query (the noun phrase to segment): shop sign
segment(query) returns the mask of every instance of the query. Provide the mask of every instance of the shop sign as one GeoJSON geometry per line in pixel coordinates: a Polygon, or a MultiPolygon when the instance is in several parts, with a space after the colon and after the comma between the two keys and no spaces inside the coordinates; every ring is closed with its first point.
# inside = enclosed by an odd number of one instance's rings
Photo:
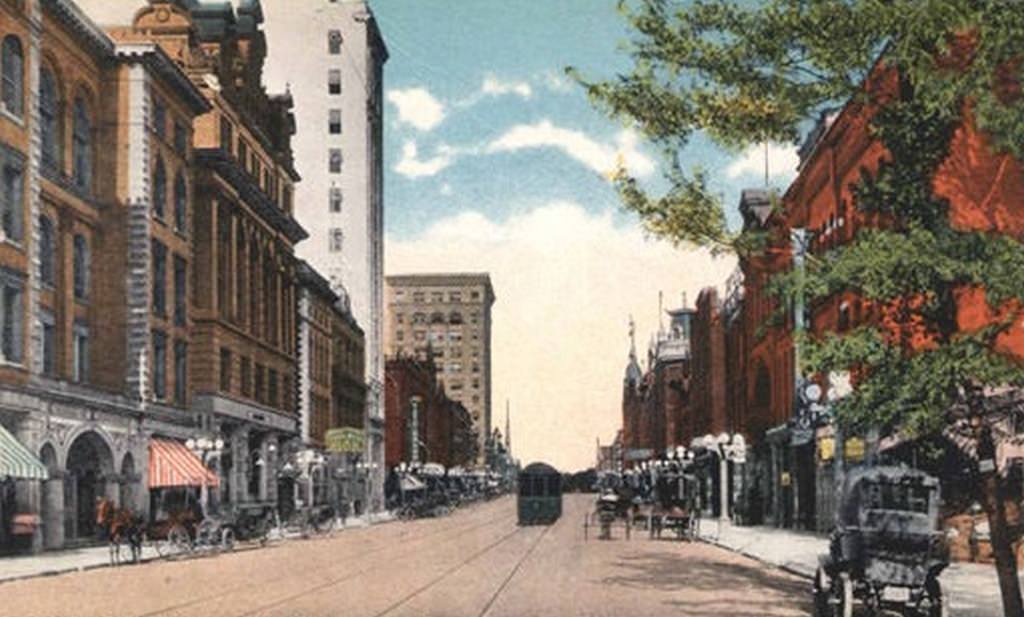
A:
{"type": "Polygon", "coordinates": [[[791,485],[791,476],[789,472],[782,472],[780,475],[780,485],[785,487],[791,485]]]}
{"type": "Polygon", "coordinates": [[[858,462],[863,461],[865,454],[865,443],[863,439],[856,437],[846,440],[844,449],[845,457],[848,462],[858,462]]]}
{"type": "Polygon", "coordinates": [[[363,453],[365,445],[364,430],[352,427],[342,427],[340,428],[333,428],[326,431],[324,439],[327,451],[337,453],[363,453]]]}
{"type": "Polygon", "coordinates": [[[819,453],[819,460],[825,462],[833,460],[835,453],[835,441],[833,437],[825,437],[820,439],[818,443],[819,453]]]}

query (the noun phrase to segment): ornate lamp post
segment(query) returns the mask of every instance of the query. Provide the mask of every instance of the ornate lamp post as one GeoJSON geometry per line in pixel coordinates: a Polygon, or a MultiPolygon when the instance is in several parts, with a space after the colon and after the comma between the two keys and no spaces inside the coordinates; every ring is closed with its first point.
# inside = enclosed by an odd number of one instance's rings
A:
{"type": "Polygon", "coordinates": [[[740,464],[745,463],[746,451],[745,439],[742,434],[721,433],[716,437],[709,434],[704,436],[702,440],[704,447],[717,453],[719,460],[720,509],[719,520],[724,521],[729,519],[729,509],[731,501],[731,496],[728,483],[729,463],[740,464]]]}
{"type": "MultiPolygon", "coordinates": [[[[186,441],[186,447],[200,458],[204,469],[208,469],[208,463],[215,459],[219,459],[225,445],[223,439],[219,438],[211,438],[203,436],[196,438],[191,438],[186,441]]],[[[208,486],[205,475],[202,479],[200,501],[204,514],[206,513],[208,504],[208,486]]]]}

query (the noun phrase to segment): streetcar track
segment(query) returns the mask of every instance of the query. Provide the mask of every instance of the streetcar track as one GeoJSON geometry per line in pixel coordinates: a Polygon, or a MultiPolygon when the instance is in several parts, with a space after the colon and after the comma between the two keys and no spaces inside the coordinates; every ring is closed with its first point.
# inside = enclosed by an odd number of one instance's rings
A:
{"type": "Polygon", "coordinates": [[[518,561],[515,566],[488,601],[482,610],[477,617],[485,617],[497,599],[504,591],[508,585],[518,573],[522,565],[533,553],[542,540],[550,531],[554,525],[548,525],[533,543],[525,554],[518,561]]]}
{"type": "Polygon", "coordinates": [[[441,575],[415,590],[387,608],[380,612],[376,613],[373,617],[382,617],[394,611],[403,606],[416,597],[435,586],[454,573],[481,557],[523,530],[523,528],[517,526],[517,528],[481,549],[466,559],[445,570],[441,575]]]}
{"type": "MultiPolygon", "coordinates": [[[[279,599],[241,614],[239,617],[247,617],[268,609],[276,608],[298,598],[306,596],[312,592],[322,590],[354,578],[374,569],[370,567],[365,569],[328,582],[319,584],[315,586],[279,599]]],[[[460,568],[504,541],[520,530],[516,529],[488,546],[478,553],[459,564],[452,571],[460,568]]],[[[379,617],[396,608],[419,593],[418,591],[374,617],[379,617]]],[[[497,521],[503,523],[514,517],[509,516],[497,521]]],[[[471,529],[476,529],[486,525],[478,525],[471,529]]],[[[448,576],[447,571],[441,578],[448,576]]],[[[424,589],[432,585],[428,584],[424,589]]]]}
{"type": "MultiPolygon", "coordinates": [[[[219,600],[246,590],[279,580],[278,577],[254,582],[250,582],[216,593],[139,614],[135,617],[155,617],[159,615],[163,615],[211,601],[219,600]]],[[[453,533],[457,534],[466,533],[485,527],[504,523],[515,516],[511,515],[495,520],[487,520],[478,524],[465,527],[457,525],[450,525],[440,530],[417,537],[406,542],[401,542],[397,546],[406,547],[453,533]]],[[[366,573],[380,566],[369,566],[319,585],[312,589],[305,591],[301,595],[340,583],[366,573]]],[[[378,546],[360,553],[360,558],[381,553],[396,547],[395,538],[383,538],[378,546]]],[[[275,606],[279,602],[275,602],[268,605],[259,607],[251,611],[242,614],[241,617],[275,606]]],[[[400,556],[410,554],[404,550],[400,556]]]]}

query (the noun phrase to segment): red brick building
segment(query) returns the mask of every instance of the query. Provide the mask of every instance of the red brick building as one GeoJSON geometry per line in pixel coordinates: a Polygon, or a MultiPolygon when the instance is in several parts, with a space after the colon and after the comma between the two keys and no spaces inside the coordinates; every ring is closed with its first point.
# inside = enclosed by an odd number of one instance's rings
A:
{"type": "Polygon", "coordinates": [[[429,357],[420,358],[399,357],[387,360],[385,369],[386,405],[385,421],[386,431],[386,466],[390,469],[403,462],[439,463],[447,467],[471,464],[477,457],[476,445],[477,441],[473,419],[464,405],[447,397],[444,387],[438,379],[438,368],[429,357]]]}

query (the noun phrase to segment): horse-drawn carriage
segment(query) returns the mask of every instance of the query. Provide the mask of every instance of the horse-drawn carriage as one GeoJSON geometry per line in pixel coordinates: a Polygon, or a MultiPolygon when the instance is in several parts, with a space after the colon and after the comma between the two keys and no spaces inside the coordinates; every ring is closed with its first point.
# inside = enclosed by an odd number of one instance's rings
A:
{"type": "Polygon", "coordinates": [[[654,485],[653,498],[648,514],[648,526],[650,537],[660,539],[663,531],[667,529],[673,531],[678,540],[686,539],[691,540],[696,537],[699,518],[699,481],[697,477],[679,470],[670,470],[659,475],[654,485]]]}
{"type": "Polygon", "coordinates": [[[898,611],[902,614],[942,617],[948,614],[948,604],[937,577],[949,563],[945,538],[938,528],[939,485],[936,479],[920,471],[898,467],[866,467],[848,471],[840,496],[835,529],[831,537],[829,554],[820,556],[820,563],[814,582],[815,613],[820,616],[852,617],[855,602],[863,603],[874,615],[882,610],[898,611]]]}

